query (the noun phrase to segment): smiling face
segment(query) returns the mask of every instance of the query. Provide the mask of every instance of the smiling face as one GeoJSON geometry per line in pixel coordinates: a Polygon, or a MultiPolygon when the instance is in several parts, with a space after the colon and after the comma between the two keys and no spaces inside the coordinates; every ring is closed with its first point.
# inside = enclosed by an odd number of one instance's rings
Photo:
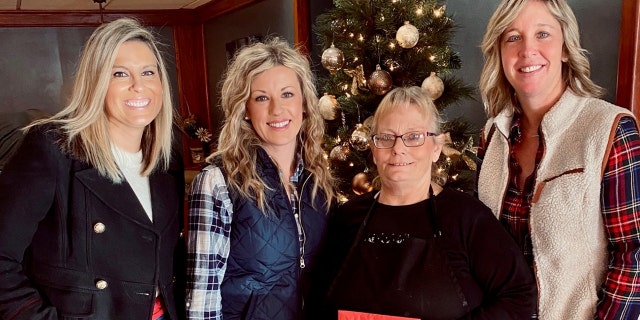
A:
{"type": "Polygon", "coordinates": [[[549,106],[559,99],[565,87],[562,78],[562,61],[566,58],[563,49],[563,32],[560,24],[550,12],[543,1],[529,0],[524,6],[521,12],[503,33],[501,39],[501,53],[502,65],[506,77],[515,90],[520,101],[527,100],[535,100],[540,104],[549,106]]]}
{"type": "Polygon", "coordinates": [[[113,66],[105,100],[107,117],[111,134],[119,135],[124,134],[130,136],[129,133],[141,136],[144,128],[152,122],[160,112],[162,105],[162,86],[157,61],[151,49],[144,42],[133,40],[122,43],[119,49],[113,66]]]}
{"type": "MultiPolygon", "coordinates": [[[[422,186],[428,186],[431,180],[431,164],[437,161],[443,146],[435,142],[435,137],[427,136],[423,145],[415,147],[406,147],[400,137],[396,139],[395,145],[391,148],[381,149],[371,146],[374,161],[377,167],[383,188],[387,187],[396,188],[418,188],[422,186]]],[[[410,103],[396,107],[380,117],[378,121],[376,134],[391,134],[399,136],[408,132],[421,132],[428,131],[432,132],[435,130],[427,125],[434,122],[418,110],[418,106],[410,103]]]]}
{"type": "Polygon", "coordinates": [[[262,141],[262,146],[269,152],[283,149],[291,151],[296,149],[296,139],[302,125],[303,115],[303,95],[297,75],[292,69],[284,66],[275,66],[257,75],[253,80],[250,87],[250,95],[246,105],[246,115],[250,120],[254,129],[262,141]]]}

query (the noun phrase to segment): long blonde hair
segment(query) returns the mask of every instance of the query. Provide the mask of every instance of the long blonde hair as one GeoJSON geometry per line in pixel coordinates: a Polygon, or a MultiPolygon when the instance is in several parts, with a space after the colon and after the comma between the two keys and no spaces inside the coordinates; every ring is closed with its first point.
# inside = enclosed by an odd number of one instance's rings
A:
{"type": "Polygon", "coordinates": [[[604,89],[593,82],[590,78],[590,66],[586,50],[581,47],[578,24],[573,12],[565,0],[503,0],[499,5],[489,21],[481,46],[485,61],[480,75],[479,88],[488,117],[494,117],[506,108],[518,113],[522,111],[514,99],[514,90],[505,76],[501,60],[501,40],[504,32],[520,13],[528,1],[543,1],[556,20],[560,23],[564,39],[563,50],[569,60],[563,64],[562,71],[563,81],[573,92],[580,96],[591,97],[601,97],[604,93],[604,89]]]}
{"type": "Polygon", "coordinates": [[[244,120],[246,109],[246,103],[250,95],[250,86],[255,77],[266,70],[281,65],[291,69],[296,73],[302,90],[304,116],[299,135],[299,141],[305,168],[313,174],[312,200],[321,191],[325,194],[327,207],[330,205],[335,195],[333,178],[328,167],[321,145],[324,133],[324,121],[319,111],[317,93],[314,83],[314,77],[310,69],[308,58],[292,47],[285,41],[278,38],[272,38],[264,42],[252,44],[239,50],[232,60],[225,74],[221,92],[221,106],[225,115],[225,120],[220,133],[216,152],[206,159],[211,163],[216,157],[221,157],[223,167],[227,173],[227,183],[244,197],[254,200],[261,210],[266,211],[265,183],[256,171],[257,149],[263,143],[250,123],[244,120]]]}
{"type": "Polygon", "coordinates": [[[36,121],[26,128],[47,123],[58,123],[66,136],[62,147],[75,157],[92,165],[104,176],[116,183],[122,182],[124,178],[116,163],[112,154],[105,103],[105,99],[114,63],[120,46],[127,41],[141,41],[151,49],[157,61],[162,84],[162,108],[157,117],[145,128],[141,143],[143,158],[142,175],[148,175],[156,169],[167,170],[171,154],[173,111],[167,72],[160,52],[157,47],[154,35],[131,18],[122,18],[112,22],[101,25],[90,36],[82,52],[69,104],[62,110],[50,118],[36,121]]]}

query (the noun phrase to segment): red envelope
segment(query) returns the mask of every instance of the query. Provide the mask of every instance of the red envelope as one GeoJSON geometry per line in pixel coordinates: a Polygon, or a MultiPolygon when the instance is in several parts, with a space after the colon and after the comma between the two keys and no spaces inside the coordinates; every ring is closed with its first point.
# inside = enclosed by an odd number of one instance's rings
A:
{"type": "Polygon", "coordinates": [[[367,313],[342,310],[338,310],[338,320],[421,320],[417,318],[411,318],[395,316],[384,315],[367,313]]]}

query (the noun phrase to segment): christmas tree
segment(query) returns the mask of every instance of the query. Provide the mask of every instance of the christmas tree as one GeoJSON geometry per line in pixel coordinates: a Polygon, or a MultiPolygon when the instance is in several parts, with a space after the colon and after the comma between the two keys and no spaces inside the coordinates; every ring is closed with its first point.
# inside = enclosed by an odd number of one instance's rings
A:
{"type": "MultiPolygon", "coordinates": [[[[376,175],[369,148],[370,133],[369,122],[384,94],[396,86],[418,85],[434,100],[441,113],[449,106],[471,95],[473,89],[452,75],[452,71],[461,68],[461,58],[448,44],[456,28],[452,18],[446,13],[446,5],[436,0],[333,0],[334,6],[317,17],[313,27],[323,51],[321,61],[326,71],[318,75],[320,107],[327,124],[327,134],[323,143],[335,175],[339,180],[339,190],[345,198],[371,190],[373,179],[376,175]]],[[[475,158],[473,137],[478,133],[470,132],[469,125],[461,119],[454,119],[444,124],[447,143],[432,175],[437,183],[466,191],[472,191],[475,175],[475,158]]]]}

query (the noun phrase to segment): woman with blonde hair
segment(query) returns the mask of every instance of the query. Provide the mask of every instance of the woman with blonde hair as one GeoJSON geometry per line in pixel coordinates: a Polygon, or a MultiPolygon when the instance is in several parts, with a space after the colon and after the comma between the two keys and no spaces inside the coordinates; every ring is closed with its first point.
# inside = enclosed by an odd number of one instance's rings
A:
{"type": "Polygon", "coordinates": [[[640,209],[640,138],[635,118],[629,111],[599,99],[604,90],[589,80],[590,68],[585,49],[580,46],[578,23],[566,0],[502,0],[489,22],[482,45],[486,61],[481,73],[480,90],[489,118],[484,130],[478,154],[485,159],[479,171],[478,188],[479,198],[492,210],[519,245],[536,277],[539,291],[538,311],[540,319],[637,319],[640,315],[640,209]]]}
{"type": "Polygon", "coordinates": [[[245,47],[236,54],[227,70],[221,92],[221,105],[225,115],[225,121],[220,133],[217,151],[206,159],[211,165],[203,169],[194,179],[189,197],[189,225],[187,299],[189,319],[289,319],[303,319],[314,302],[307,299],[321,246],[325,236],[327,214],[334,197],[333,180],[320,145],[324,132],[324,122],[317,106],[318,100],[308,59],[284,41],[276,38],[245,47]]]}
{"type": "Polygon", "coordinates": [[[173,259],[178,241],[184,188],[182,171],[179,165],[174,169],[171,151],[173,111],[166,69],[152,33],[133,20],[124,18],[99,26],[88,40],[81,55],[70,103],[55,116],[32,123],[20,148],[0,175],[0,266],[3,272],[0,282],[0,317],[7,319],[54,319],[71,317],[105,319],[179,319],[175,303],[173,259]]]}

